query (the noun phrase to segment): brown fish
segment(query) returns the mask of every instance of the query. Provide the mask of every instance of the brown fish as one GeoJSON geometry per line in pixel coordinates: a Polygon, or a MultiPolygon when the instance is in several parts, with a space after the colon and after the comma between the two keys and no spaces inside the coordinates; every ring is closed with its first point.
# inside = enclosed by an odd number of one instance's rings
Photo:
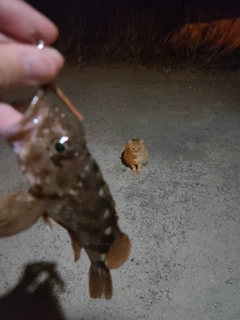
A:
{"type": "Polygon", "coordinates": [[[7,140],[14,149],[23,174],[29,186],[29,193],[36,199],[47,201],[46,215],[53,219],[67,230],[71,239],[75,261],[79,260],[81,248],[85,250],[91,262],[89,273],[89,293],[92,298],[99,298],[103,296],[107,299],[112,298],[112,283],[109,269],[119,268],[128,258],[131,248],[130,240],[119,228],[117,223],[118,219],[116,212],[115,205],[107,185],[96,162],[87,149],[83,127],[80,121],[81,117],[67,111],[66,106],[69,102],[60,95],[55,88],[49,85],[45,85],[39,89],[30,106],[19,123],[13,126],[5,135],[7,140]]]}

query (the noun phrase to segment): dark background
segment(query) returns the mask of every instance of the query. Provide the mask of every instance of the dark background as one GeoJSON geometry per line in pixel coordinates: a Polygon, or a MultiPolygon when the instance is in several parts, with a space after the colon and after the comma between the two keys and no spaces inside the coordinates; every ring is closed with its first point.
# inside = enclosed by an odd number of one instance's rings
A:
{"type": "Polygon", "coordinates": [[[52,19],[55,23],[60,24],[68,17],[76,17],[85,19],[94,24],[101,13],[105,17],[109,15],[114,15],[117,10],[136,12],[146,10],[150,10],[154,18],[158,18],[160,22],[163,20],[167,23],[185,19],[194,20],[199,19],[199,15],[203,19],[208,19],[230,17],[235,17],[240,15],[240,1],[236,0],[229,1],[225,0],[204,0],[200,1],[186,0],[167,0],[163,1],[157,0],[120,0],[71,0],[28,0],[27,2],[52,19]]]}
{"type": "MultiPolygon", "coordinates": [[[[210,50],[212,43],[223,36],[217,32],[209,42],[202,41],[207,31],[197,29],[199,46],[191,53],[188,47],[176,49],[172,47],[170,38],[183,24],[195,22],[209,22],[226,18],[235,18],[240,16],[240,0],[204,0],[200,1],[186,0],[167,0],[163,1],[157,0],[70,0],[28,0],[27,2],[54,21],[59,28],[59,38],[56,44],[57,49],[61,51],[67,60],[78,63],[82,61],[115,61],[140,62],[145,65],[154,63],[168,59],[180,61],[197,62],[205,65],[205,61],[209,61],[209,55],[211,61],[222,59],[227,52],[223,50],[229,41],[228,39],[216,49],[216,54],[210,50]]],[[[235,60],[239,58],[238,49],[231,53],[235,60]]],[[[184,42],[194,41],[186,33],[184,42]]],[[[233,29],[229,23],[226,27],[226,34],[233,29]]],[[[239,26],[235,25],[235,35],[238,31],[239,26]]]]}

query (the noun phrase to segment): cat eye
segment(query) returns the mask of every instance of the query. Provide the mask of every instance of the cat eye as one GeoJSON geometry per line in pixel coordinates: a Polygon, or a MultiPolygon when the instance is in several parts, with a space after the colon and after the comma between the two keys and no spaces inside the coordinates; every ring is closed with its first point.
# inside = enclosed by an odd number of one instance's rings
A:
{"type": "Polygon", "coordinates": [[[140,147],[137,149],[140,150],[140,147]]]}
{"type": "Polygon", "coordinates": [[[135,149],[136,148],[132,148],[133,152],[135,149]]]}

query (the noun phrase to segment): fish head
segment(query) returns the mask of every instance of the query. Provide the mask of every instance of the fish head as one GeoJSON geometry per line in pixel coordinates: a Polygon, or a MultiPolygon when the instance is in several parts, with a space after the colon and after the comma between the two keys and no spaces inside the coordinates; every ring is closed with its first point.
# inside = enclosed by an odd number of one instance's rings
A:
{"type": "Polygon", "coordinates": [[[11,127],[4,135],[8,142],[13,148],[25,179],[32,190],[41,194],[61,195],[67,190],[71,190],[76,180],[76,174],[81,168],[81,159],[86,151],[83,127],[80,121],[69,111],[56,94],[50,90],[40,88],[23,116],[20,122],[11,127]]]}

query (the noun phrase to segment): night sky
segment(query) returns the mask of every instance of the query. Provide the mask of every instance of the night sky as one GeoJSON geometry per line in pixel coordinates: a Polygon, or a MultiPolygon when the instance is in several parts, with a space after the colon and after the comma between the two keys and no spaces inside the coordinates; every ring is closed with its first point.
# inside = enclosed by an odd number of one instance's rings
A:
{"type": "Polygon", "coordinates": [[[155,19],[157,18],[161,21],[182,21],[185,19],[198,21],[200,14],[203,20],[204,16],[208,19],[213,17],[218,18],[222,18],[231,16],[235,17],[240,15],[240,0],[184,0],[164,0],[166,1],[155,0],[81,0],[32,0],[26,1],[49,17],[58,25],[62,23],[67,17],[76,17],[82,19],[96,21],[96,15],[111,16],[115,14],[117,10],[129,12],[136,12],[146,10],[150,11],[155,19]]]}
{"type": "MultiPolygon", "coordinates": [[[[55,45],[65,57],[73,62],[78,62],[82,59],[85,61],[90,61],[96,59],[112,61],[140,61],[144,66],[151,61],[173,57],[178,59],[187,52],[177,51],[171,47],[170,43],[165,41],[171,33],[179,27],[187,23],[200,22],[210,22],[217,19],[232,18],[240,17],[240,0],[121,0],[28,0],[27,2],[50,18],[59,27],[59,37],[55,45]]],[[[207,52],[208,44],[199,44],[198,51],[200,58],[203,52],[207,52]]],[[[201,33],[199,28],[199,37],[202,37],[201,33]]],[[[194,57],[198,56],[194,53],[194,57]]]]}

